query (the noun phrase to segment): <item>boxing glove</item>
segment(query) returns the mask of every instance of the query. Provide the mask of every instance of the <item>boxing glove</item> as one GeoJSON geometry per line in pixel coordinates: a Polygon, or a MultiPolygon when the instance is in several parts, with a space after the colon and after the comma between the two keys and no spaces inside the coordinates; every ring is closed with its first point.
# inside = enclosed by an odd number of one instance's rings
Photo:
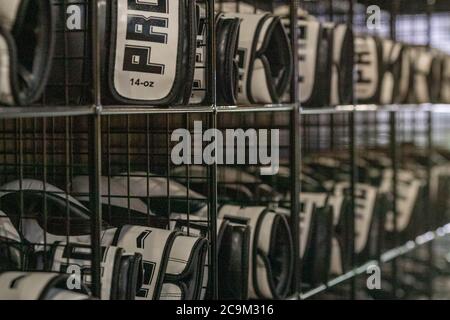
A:
{"type": "Polygon", "coordinates": [[[370,36],[359,36],[355,38],[355,67],[356,73],[355,98],[359,104],[378,104],[380,101],[380,94],[382,78],[382,50],[380,42],[378,38],[370,36]]]}
{"type": "Polygon", "coordinates": [[[52,13],[52,1],[48,0],[38,1],[15,0],[0,3],[0,77],[1,81],[0,92],[0,105],[30,105],[40,98],[48,78],[53,56],[54,42],[54,17],[52,13]]]}
{"type": "Polygon", "coordinates": [[[104,39],[105,47],[107,51],[104,72],[106,84],[105,89],[109,98],[107,101],[128,104],[161,105],[187,104],[191,97],[196,60],[198,28],[196,9],[196,1],[184,0],[170,1],[170,7],[168,1],[160,1],[153,3],[139,1],[115,0],[108,3],[104,39]]]}
{"type": "Polygon", "coordinates": [[[264,207],[245,207],[225,205],[219,211],[219,217],[234,217],[242,219],[248,219],[248,224],[251,228],[250,247],[250,257],[248,287],[249,299],[281,299],[286,297],[289,292],[292,278],[293,266],[293,246],[291,234],[289,226],[285,216],[277,212],[271,211],[264,207]]]}
{"type": "Polygon", "coordinates": [[[354,52],[354,38],[353,31],[344,24],[331,24],[327,26],[331,29],[333,35],[332,44],[332,66],[331,81],[330,104],[331,106],[344,105],[348,105],[352,103],[353,87],[353,70],[354,62],[352,59],[354,52]]]}
{"type": "Polygon", "coordinates": [[[290,43],[280,19],[270,14],[260,14],[226,13],[225,18],[240,18],[241,24],[239,39],[238,57],[239,65],[239,83],[238,104],[263,104],[280,103],[284,94],[288,88],[293,64],[290,43]]]}

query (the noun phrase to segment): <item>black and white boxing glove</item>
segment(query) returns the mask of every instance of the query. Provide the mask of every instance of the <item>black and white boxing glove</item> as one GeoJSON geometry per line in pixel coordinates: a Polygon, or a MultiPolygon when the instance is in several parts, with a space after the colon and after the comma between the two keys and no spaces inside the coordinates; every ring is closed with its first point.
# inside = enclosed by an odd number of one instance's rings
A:
{"type": "Polygon", "coordinates": [[[353,31],[346,24],[330,24],[325,26],[331,29],[333,34],[332,45],[332,64],[330,100],[330,105],[334,106],[339,105],[348,105],[352,103],[353,72],[354,61],[352,59],[354,52],[354,38],[353,31]]]}
{"type": "Polygon", "coordinates": [[[414,63],[413,86],[413,102],[418,103],[432,103],[439,100],[441,81],[441,73],[440,56],[436,51],[422,47],[415,47],[413,50],[414,63]]]}
{"type": "MultiPolygon", "coordinates": [[[[200,273],[199,267],[208,266],[205,262],[207,229],[207,199],[194,191],[189,190],[178,182],[155,176],[142,172],[134,172],[129,175],[119,176],[108,179],[103,177],[104,187],[108,186],[114,205],[112,217],[117,207],[117,213],[126,212],[133,219],[154,221],[160,216],[167,216],[170,207],[171,229],[180,231],[193,237],[179,236],[175,239],[171,251],[161,298],[166,299],[187,299],[211,297],[211,291],[205,292],[197,291],[203,286],[200,282],[201,277],[195,276],[200,273]],[[127,200],[130,196],[134,201],[129,212],[127,200]],[[143,203],[148,204],[151,211],[142,208],[143,203]],[[179,272],[182,260],[187,263],[179,272]],[[183,286],[178,284],[184,281],[189,283],[183,286]],[[117,200],[122,197],[122,201],[117,200]]],[[[223,241],[218,241],[219,254],[218,258],[223,260],[230,256],[234,259],[241,257],[241,265],[234,264],[221,272],[220,280],[225,284],[227,278],[235,277],[240,273],[243,278],[248,270],[248,258],[249,243],[249,227],[245,224],[235,220],[221,219],[218,223],[218,238],[234,239],[231,245],[223,241]],[[235,269],[239,268],[239,272],[235,269]]],[[[219,290],[220,297],[226,299],[239,299],[247,297],[247,291],[241,282],[237,283],[230,283],[219,290]]],[[[77,193],[87,185],[88,177],[78,177],[74,179],[73,186],[77,193]]],[[[207,284],[208,268],[203,269],[203,279],[207,284]]],[[[206,283],[203,289],[210,289],[206,283]]],[[[105,200],[109,197],[102,196],[105,200]]]]}
{"type": "MultiPolygon", "coordinates": [[[[218,263],[219,280],[218,297],[221,300],[248,300],[248,278],[250,258],[249,256],[251,231],[248,225],[248,219],[228,216],[217,220],[217,246],[218,250],[217,255],[218,263]]],[[[180,230],[186,233],[207,237],[209,229],[206,216],[200,216],[181,214],[174,214],[171,226],[173,229],[180,230]]],[[[213,299],[213,288],[208,275],[205,279],[204,285],[205,291],[202,295],[202,299],[213,299]]]]}
{"type": "MultiPolygon", "coordinates": [[[[15,181],[2,186],[0,197],[4,211],[12,221],[16,228],[20,225],[20,230],[24,239],[40,248],[39,244],[61,242],[66,242],[68,236],[71,243],[90,244],[91,213],[83,204],[56,187],[33,180],[24,180],[20,181],[15,181]],[[24,196],[24,205],[22,206],[20,199],[21,191],[24,196]],[[70,235],[67,234],[67,223],[70,223],[70,235]],[[68,222],[66,215],[67,210],[71,218],[68,222]]],[[[146,300],[154,300],[164,298],[163,289],[166,279],[175,274],[181,269],[170,270],[169,258],[180,262],[176,254],[179,250],[173,247],[174,242],[177,237],[183,237],[183,233],[158,228],[129,225],[124,225],[120,228],[111,228],[105,225],[105,230],[102,235],[102,246],[113,246],[123,248],[127,254],[142,254],[144,271],[143,284],[135,299],[146,300]]],[[[199,270],[204,268],[202,261],[203,248],[208,245],[201,239],[192,247],[185,247],[183,254],[191,250],[190,259],[197,259],[199,270]]],[[[179,299],[196,299],[196,297],[180,296],[179,299]]],[[[186,292],[199,292],[195,290],[186,292]]],[[[184,262],[189,266],[189,261],[184,262]]],[[[191,284],[198,287],[197,283],[191,284]]],[[[187,274],[188,279],[191,274],[187,274]]],[[[186,240],[184,243],[189,244],[186,240]]]]}
{"type": "Polygon", "coordinates": [[[381,44],[378,38],[370,36],[359,36],[355,38],[355,65],[356,73],[355,98],[358,103],[367,104],[379,103],[382,78],[382,51],[381,44]]]}
{"type": "Polygon", "coordinates": [[[334,229],[331,247],[330,276],[339,276],[351,269],[352,247],[353,243],[348,235],[349,233],[348,218],[351,214],[351,196],[334,193],[329,196],[328,203],[333,209],[333,216],[334,214],[333,223],[334,229]]]}
{"type": "Polygon", "coordinates": [[[413,69],[414,61],[411,55],[410,48],[406,45],[402,43],[399,44],[401,47],[402,45],[401,56],[398,61],[401,65],[393,68],[398,70],[399,73],[396,81],[398,81],[398,88],[394,102],[399,103],[407,103],[410,93],[413,89],[413,83],[412,85],[413,77],[413,69]]]}
{"type": "MultiPolygon", "coordinates": [[[[319,107],[329,104],[329,97],[331,81],[330,76],[331,72],[332,36],[332,32],[328,32],[320,22],[312,18],[308,17],[298,20],[299,36],[298,41],[299,53],[298,82],[300,90],[300,101],[304,106],[311,107],[319,107]]],[[[286,22],[288,19],[284,19],[286,22]]]]}
{"type": "MultiPolygon", "coordinates": [[[[331,28],[327,28],[314,17],[304,11],[299,9],[297,13],[298,19],[297,23],[298,33],[298,70],[297,74],[300,91],[300,101],[303,106],[310,107],[320,107],[329,104],[330,96],[332,52],[333,40],[334,34],[331,28]]],[[[281,6],[276,11],[277,14],[283,17],[283,24],[290,35],[291,21],[289,14],[289,8],[286,6],[281,6]]]]}
{"type": "Polygon", "coordinates": [[[56,273],[32,272],[6,272],[0,274],[0,300],[72,300],[76,301],[83,300],[91,300],[90,291],[81,283],[80,290],[74,291],[68,290],[67,285],[70,281],[69,276],[56,273]]]}
{"type": "Polygon", "coordinates": [[[224,104],[235,105],[237,102],[239,86],[239,72],[238,49],[239,42],[240,22],[240,18],[228,18],[222,14],[218,14],[216,18],[217,65],[217,78],[218,82],[217,99],[219,104],[224,104]]]}
{"type": "MultiPolygon", "coordinates": [[[[377,187],[362,183],[356,184],[356,203],[354,227],[355,229],[355,249],[356,258],[358,263],[364,263],[371,259],[378,259],[380,253],[385,221],[385,216],[387,209],[387,201],[379,192],[377,187]]],[[[345,182],[336,183],[334,190],[335,196],[343,196],[350,193],[350,188],[349,183],[345,182]]],[[[346,224],[343,220],[341,224],[346,224]]]]}
{"type": "Polygon", "coordinates": [[[54,19],[52,13],[52,1],[48,0],[38,1],[14,0],[0,3],[0,95],[0,105],[28,105],[40,98],[46,83],[51,66],[53,55],[54,33],[54,19]]]}
{"type": "Polygon", "coordinates": [[[109,94],[110,101],[133,104],[160,105],[187,104],[191,97],[197,46],[198,25],[196,19],[196,1],[185,0],[168,1],[115,0],[108,3],[108,9],[104,40],[108,52],[106,56],[105,80],[108,84],[105,88],[109,94]]]}
{"type": "MultiPolygon", "coordinates": [[[[116,246],[123,247],[128,250],[140,252],[139,247],[135,247],[135,241],[133,237],[134,232],[150,233],[144,238],[158,242],[160,246],[151,251],[158,253],[157,258],[163,261],[167,260],[165,270],[165,275],[160,289],[161,293],[158,299],[169,300],[196,300],[201,298],[203,279],[205,275],[205,264],[208,242],[203,236],[189,236],[185,233],[167,231],[162,229],[168,226],[168,220],[155,216],[153,212],[166,216],[166,211],[170,206],[166,204],[162,204],[164,196],[168,189],[167,179],[149,176],[144,173],[134,173],[132,177],[120,176],[112,178],[102,177],[102,202],[105,212],[104,219],[112,223],[121,230],[129,230],[124,234],[120,236],[121,242],[117,239],[110,244],[116,246]],[[153,226],[149,228],[128,225],[131,223],[146,226],[153,226]],[[155,211],[149,209],[146,203],[153,204],[155,211]],[[162,251],[164,242],[168,252],[162,251]]],[[[77,198],[88,204],[89,178],[84,175],[73,179],[72,190],[77,194],[77,198]]],[[[170,194],[176,198],[178,191],[185,188],[175,182],[171,184],[170,194]]],[[[142,252],[145,261],[152,261],[146,254],[147,249],[142,252]]],[[[178,201],[180,208],[184,208],[182,203],[178,201]]],[[[174,208],[179,208],[175,204],[174,208]]]]}
{"type": "Polygon", "coordinates": [[[301,206],[299,226],[300,244],[299,256],[304,260],[304,266],[302,273],[304,281],[310,285],[315,285],[325,283],[328,277],[330,267],[331,251],[331,244],[333,236],[333,213],[332,209],[327,203],[328,196],[326,193],[312,192],[304,192],[299,195],[301,206]]]}
{"type": "MultiPolygon", "coordinates": [[[[138,291],[142,284],[143,275],[142,258],[141,254],[126,255],[122,248],[110,246],[108,247],[102,247],[101,267],[102,271],[101,278],[101,294],[100,298],[103,300],[134,300],[138,291]]],[[[47,251],[38,252],[35,254],[36,264],[36,269],[44,271],[64,273],[70,273],[75,270],[80,272],[80,281],[89,287],[92,285],[92,263],[92,249],[90,245],[82,244],[56,242],[46,247],[47,251]]]]}
{"type": "Polygon", "coordinates": [[[239,39],[239,50],[238,48],[240,74],[238,100],[238,104],[262,104],[279,103],[288,88],[293,64],[290,43],[280,18],[267,13],[257,14],[235,13],[226,13],[225,18],[240,18],[241,24],[239,39]]]}
{"type": "Polygon", "coordinates": [[[293,244],[289,225],[284,214],[277,213],[264,207],[245,207],[224,205],[219,211],[219,217],[225,218],[227,217],[243,219],[248,219],[248,224],[251,228],[250,247],[250,255],[248,287],[248,295],[250,299],[282,299],[289,293],[293,269],[293,244]]]}
{"type": "MultiPolygon", "coordinates": [[[[420,200],[423,195],[425,184],[423,180],[415,176],[414,172],[407,170],[399,170],[398,175],[398,184],[397,188],[398,198],[396,224],[392,210],[387,211],[385,229],[388,234],[398,233],[400,238],[408,240],[418,235],[416,228],[415,220],[419,219],[422,209],[420,206],[420,200]]],[[[379,192],[387,194],[391,194],[393,190],[392,183],[393,171],[390,169],[385,169],[383,173],[381,184],[379,188],[379,192]]]]}

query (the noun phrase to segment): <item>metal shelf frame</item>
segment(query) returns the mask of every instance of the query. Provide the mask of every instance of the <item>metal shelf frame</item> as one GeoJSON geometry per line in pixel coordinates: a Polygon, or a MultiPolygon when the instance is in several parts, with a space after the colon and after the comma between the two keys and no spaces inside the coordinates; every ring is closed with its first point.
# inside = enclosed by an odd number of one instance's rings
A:
{"type": "MultiPolygon", "coordinates": [[[[450,105],[358,105],[355,100],[353,105],[343,106],[330,106],[312,109],[302,108],[298,102],[300,94],[296,77],[292,78],[290,95],[292,100],[288,103],[276,105],[242,106],[218,106],[216,98],[216,73],[215,26],[213,14],[216,0],[208,0],[208,25],[210,37],[208,39],[208,88],[207,100],[204,106],[179,106],[166,108],[145,106],[102,105],[101,58],[100,30],[97,12],[99,7],[105,5],[105,0],[91,0],[91,18],[93,55],[92,59],[93,95],[93,104],[84,106],[0,107],[0,119],[21,119],[89,116],[89,156],[92,210],[95,214],[92,220],[93,282],[93,294],[100,297],[101,281],[100,237],[102,224],[101,188],[100,184],[102,172],[102,122],[107,116],[126,115],[177,114],[207,114],[211,128],[218,128],[218,115],[228,113],[288,112],[290,119],[290,152],[289,156],[291,175],[291,221],[294,243],[294,252],[299,253],[300,237],[298,230],[300,202],[297,195],[301,192],[300,176],[302,161],[302,146],[305,137],[301,135],[302,119],[318,115],[346,115],[349,120],[349,155],[351,160],[352,212],[348,222],[354,242],[355,186],[357,180],[355,163],[357,146],[355,134],[356,114],[384,112],[389,113],[390,143],[391,157],[397,165],[397,114],[403,112],[426,112],[429,118],[427,123],[428,141],[428,149],[431,154],[433,146],[433,129],[431,120],[433,113],[450,113],[450,105]]],[[[450,235],[450,224],[425,234],[403,245],[397,244],[396,248],[382,254],[379,260],[370,261],[362,266],[355,266],[355,259],[353,251],[353,270],[323,285],[306,292],[301,292],[302,284],[302,261],[296,257],[295,268],[291,299],[305,300],[345,282],[351,282],[351,298],[355,297],[355,278],[365,272],[370,265],[388,263],[393,263],[394,279],[396,270],[395,262],[397,258],[421,246],[428,245],[436,238],[450,235]]],[[[294,54],[294,70],[298,69],[298,46],[297,11],[306,0],[290,0],[291,32],[291,44],[294,54]]],[[[210,193],[209,204],[209,219],[216,222],[218,205],[217,182],[217,165],[211,165],[208,172],[210,193]]],[[[218,278],[216,226],[213,222],[209,236],[211,243],[210,261],[212,261],[210,273],[214,288],[214,298],[218,296],[217,286],[218,278]]],[[[348,0],[349,8],[347,23],[353,26],[353,7],[355,0],[348,0]]],[[[397,185],[398,166],[394,165],[394,177],[393,186],[397,185]]],[[[394,216],[396,212],[398,194],[394,190],[394,216]]],[[[428,180],[432,163],[428,163],[428,180]]],[[[322,0],[329,2],[332,9],[333,0],[322,0]]],[[[329,18],[333,20],[332,10],[329,18]]],[[[432,261],[430,248],[430,266],[432,261]]]]}

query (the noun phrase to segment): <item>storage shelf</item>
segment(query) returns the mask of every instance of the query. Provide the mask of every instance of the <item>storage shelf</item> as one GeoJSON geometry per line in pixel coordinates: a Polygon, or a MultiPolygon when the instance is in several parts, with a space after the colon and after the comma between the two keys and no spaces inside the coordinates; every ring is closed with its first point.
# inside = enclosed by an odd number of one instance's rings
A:
{"type": "Polygon", "coordinates": [[[327,282],[327,284],[324,284],[300,294],[300,299],[305,300],[313,297],[327,290],[352,279],[367,272],[368,267],[373,266],[378,266],[392,261],[411,252],[420,247],[434,240],[450,235],[450,223],[436,230],[428,232],[419,236],[414,240],[409,241],[403,245],[387,251],[382,254],[379,261],[375,260],[370,261],[361,266],[357,267],[342,275],[327,282]]]}
{"type": "Polygon", "coordinates": [[[446,113],[450,113],[450,104],[400,104],[386,105],[364,104],[360,104],[358,105],[353,105],[329,106],[325,106],[321,108],[302,108],[300,112],[304,115],[315,115],[338,114],[356,112],[360,113],[369,112],[424,112],[428,111],[446,113]]]}
{"type": "Polygon", "coordinates": [[[96,112],[96,108],[93,106],[58,106],[46,107],[26,106],[21,107],[0,107],[0,119],[9,119],[32,118],[46,118],[57,117],[76,116],[91,115],[96,112]]]}
{"type": "MultiPolygon", "coordinates": [[[[44,107],[34,106],[12,107],[0,107],[0,119],[31,118],[78,116],[97,114],[108,116],[113,115],[154,114],[182,114],[205,113],[240,113],[263,112],[286,112],[294,110],[299,106],[295,104],[277,104],[273,105],[232,106],[219,106],[215,108],[212,106],[193,106],[161,107],[147,106],[125,105],[117,105],[105,106],[98,108],[92,105],[76,106],[50,106],[44,107]]],[[[430,111],[438,113],[450,113],[450,104],[423,104],[421,105],[345,105],[333,107],[313,108],[301,108],[300,110],[302,115],[313,115],[342,114],[354,112],[421,112],[430,111]]]]}
{"type": "Polygon", "coordinates": [[[355,106],[349,105],[345,105],[347,106],[334,106],[336,107],[329,106],[325,106],[321,108],[302,108],[301,110],[301,114],[304,115],[312,115],[341,114],[350,113],[354,111],[355,110],[355,106]]]}
{"type": "Polygon", "coordinates": [[[99,113],[102,115],[121,115],[144,114],[180,114],[203,113],[210,113],[214,112],[214,108],[211,106],[190,106],[162,107],[147,106],[125,105],[118,105],[114,106],[113,105],[109,106],[103,106],[99,113]]]}
{"type": "Polygon", "coordinates": [[[262,105],[240,106],[217,106],[217,113],[239,113],[262,112],[283,112],[295,110],[297,108],[297,104],[271,104],[267,105],[262,105]]]}

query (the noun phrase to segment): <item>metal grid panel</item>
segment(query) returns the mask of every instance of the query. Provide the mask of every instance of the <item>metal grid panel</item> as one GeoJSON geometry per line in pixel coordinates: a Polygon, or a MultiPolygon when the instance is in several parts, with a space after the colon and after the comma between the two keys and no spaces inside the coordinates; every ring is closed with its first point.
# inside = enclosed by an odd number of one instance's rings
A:
{"type": "MultiPolygon", "coordinates": [[[[101,176],[106,176],[109,184],[113,175],[124,174],[129,184],[132,178],[141,177],[148,178],[152,174],[167,180],[182,181],[189,187],[193,185],[200,186],[202,194],[208,199],[208,233],[210,241],[211,276],[216,279],[218,271],[214,264],[216,231],[215,226],[217,191],[215,187],[220,185],[220,175],[217,182],[216,166],[210,166],[201,176],[190,176],[189,165],[180,171],[170,163],[170,151],[173,146],[169,136],[177,128],[192,129],[194,120],[202,120],[210,128],[214,128],[220,123],[219,129],[234,128],[281,129],[281,154],[282,165],[290,165],[290,172],[295,174],[300,169],[298,143],[300,126],[296,104],[284,110],[256,113],[260,109],[248,110],[248,114],[206,112],[206,109],[193,114],[181,109],[175,114],[162,114],[164,110],[154,110],[155,115],[138,108],[132,108],[128,111],[116,109],[106,109],[103,117],[100,109],[97,116],[88,117],[3,120],[1,127],[2,184],[15,179],[33,178],[54,184],[69,194],[71,182],[76,175],[89,175],[92,185],[98,186],[94,192],[92,209],[95,217],[92,224],[94,238],[99,236],[101,217],[99,182],[101,176]],[[139,115],[118,115],[129,112],[139,115]],[[143,175],[134,172],[145,171],[143,175]],[[98,165],[93,172],[93,164],[98,165]]],[[[396,162],[408,159],[409,145],[413,144],[431,154],[430,132],[431,126],[429,113],[387,111],[358,113],[350,112],[315,115],[314,111],[304,116],[302,127],[303,153],[306,158],[315,154],[326,153],[348,165],[345,177],[352,185],[358,178],[355,174],[355,146],[361,154],[371,149],[382,149],[396,162]]],[[[39,105],[83,105],[92,103],[91,51],[88,45],[75,56],[68,57],[68,47],[71,37],[81,37],[89,45],[91,17],[86,17],[81,30],[69,31],[59,25],[58,38],[63,45],[59,46],[54,65],[57,74],[53,76],[39,105]],[[73,78],[69,71],[73,68],[87,70],[78,78],[73,78]]],[[[423,27],[423,17],[400,16],[397,25],[397,38],[408,40],[411,36],[422,43],[444,43],[438,32],[432,32],[433,38],[428,42],[429,29],[423,27]],[[412,22],[418,29],[405,36],[404,32],[412,22]],[[421,38],[416,34],[425,35],[421,38]]],[[[334,12],[333,1],[320,1],[321,7],[313,2],[311,9],[318,8],[316,13],[323,20],[346,21],[353,8],[350,2],[334,12]]],[[[356,272],[347,278],[328,283],[316,292],[325,291],[342,281],[344,285],[333,291],[342,297],[356,297],[356,283],[354,278],[361,273],[356,272]],[[351,286],[345,284],[349,279],[351,286]]],[[[180,197],[167,196],[164,200],[167,204],[166,217],[170,213],[175,202],[181,200],[189,204],[192,195],[188,192],[180,197]]],[[[69,215],[70,208],[68,195],[64,194],[67,209],[63,221],[66,237],[71,233],[71,223],[75,222],[69,215]]],[[[70,3],[81,6],[85,11],[94,2],[82,1],[54,0],[55,9],[70,3]]],[[[357,30],[365,30],[364,8],[356,8],[355,25],[357,30]]],[[[391,31],[388,27],[390,17],[384,12],[382,22],[382,29],[375,33],[387,36],[391,31]]],[[[388,264],[394,290],[397,275],[402,270],[396,263],[388,264]]],[[[294,231],[298,223],[297,211],[298,201],[295,196],[290,205],[294,214],[291,221],[294,231]]],[[[151,225],[149,213],[142,221],[138,222],[130,215],[125,222],[151,225]]],[[[298,183],[294,183],[284,191],[296,196],[299,190],[298,183]]],[[[47,226],[47,201],[45,195],[42,201],[44,220],[43,226],[47,226]]],[[[432,20],[432,25],[442,31],[444,18],[432,20]]],[[[99,271],[99,255],[93,257],[94,273],[99,271]]],[[[124,198],[130,211],[133,197],[128,193],[124,198]]],[[[215,106],[214,87],[210,80],[211,103],[215,106]]],[[[23,212],[23,192],[19,192],[19,211],[23,212]]],[[[301,279],[296,279],[292,293],[298,293],[296,286],[302,287],[301,279]]],[[[100,288],[98,274],[94,278],[97,294],[100,288]]],[[[351,231],[354,212],[347,221],[351,231]]],[[[269,183],[273,185],[280,185],[275,176],[269,183]]],[[[292,98],[297,95],[295,84],[292,88],[292,98]]],[[[98,244],[94,240],[93,251],[99,251],[98,244]]],[[[315,297],[315,292],[308,292],[304,297],[315,297]]],[[[111,216],[111,212],[105,210],[103,217],[111,216]]],[[[380,262],[386,262],[391,260],[381,257],[380,262]]],[[[65,12],[61,9],[58,14],[65,17],[65,12]]],[[[114,197],[109,194],[107,198],[110,203],[114,197]]],[[[101,80],[98,73],[94,80],[101,80]]],[[[243,204],[255,204],[244,200],[243,204]]],[[[212,69],[210,79],[215,77],[212,69]]],[[[292,42],[295,46],[295,31],[292,42]]],[[[401,244],[394,242],[393,248],[401,244]]],[[[295,182],[291,175],[288,180],[295,182]]],[[[395,199],[392,207],[396,210],[395,199]]],[[[188,212],[188,221],[192,215],[188,212]]],[[[354,260],[352,266],[357,267],[354,260]]]]}

